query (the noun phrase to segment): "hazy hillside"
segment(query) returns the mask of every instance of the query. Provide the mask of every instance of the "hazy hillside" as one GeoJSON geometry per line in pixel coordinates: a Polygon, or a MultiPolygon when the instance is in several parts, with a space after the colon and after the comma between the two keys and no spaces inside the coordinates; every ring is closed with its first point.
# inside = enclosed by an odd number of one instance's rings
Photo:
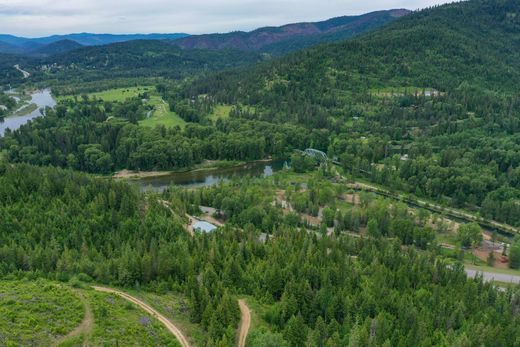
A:
{"type": "Polygon", "coordinates": [[[214,71],[259,62],[263,59],[260,54],[228,50],[215,51],[205,50],[184,50],[165,41],[153,40],[136,40],[107,45],[84,47],[45,58],[33,60],[28,68],[34,72],[33,81],[55,79],[69,82],[74,79],[87,81],[125,77],[158,77],[179,78],[206,71],[214,71]],[[45,65],[49,68],[41,70],[45,65]]]}
{"type": "Polygon", "coordinates": [[[400,10],[380,11],[358,16],[345,16],[314,23],[300,23],[290,24],[279,27],[268,27],[260,28],[251,32],[234,32],[223,34],[212,34],[191,36],[175,40],[174,42],[184,48],[195,48],[218,49],[231,48],[249,51],[260,51],[279,54],[303,48],[321,42],[331,42],[349,38],[361,33],[377,28],[409,13],[409,10],[400,10]]]}
{"type": "Polygon", "coordinates": [[[21,46],[29,44],[38,45],[45,45],[64,40],[71,40],[83,45],[101,45],[136,40],[149,40],[172,39],[188,36],[189,35],[181,33],[163,34],[159,34],[155,33],[151,34],[105,34],[83,33],[75,33],[71,34],[46,36],[48,37],[30,38],[20,37],[12,35],[4,35],[0,34],[0,41],[16,46],[21,46]]]}
{"type": "Polygon", "coordinates": [[[65,53],[84,46],[75,41],[67,39],[59,41],[57,41],[49,44],[30,52],[31,55],[36,55],[48,56],[65,53]]]}

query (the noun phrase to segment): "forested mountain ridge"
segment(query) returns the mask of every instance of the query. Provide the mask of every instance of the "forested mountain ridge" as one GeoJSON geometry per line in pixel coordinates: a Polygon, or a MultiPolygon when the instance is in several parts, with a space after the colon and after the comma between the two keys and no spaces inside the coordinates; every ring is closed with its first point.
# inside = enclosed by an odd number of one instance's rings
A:
{"type": "Polygon", "coordinates": [[[383,185],[455,206],[469,207],[487,217],[519,225],[520,175],[518,141],[520,102],[516,95],[520,77],[520,2],[511,0],[472,0],[430,8],[404,17],[376,31],[343,43],[324,45],[306,50],[254,67],[244,68],[188,83],[180,92],[173,92],[169,99],[171,103],[203,97],[211,102],[240,105],[237,117],[280,123],[295,123],[325,134],[326,140],[314,143],[314,147],[328,152],[330,157],[339,157],[346,170],[356,175],[362,174],[383,185]]]}
{"type": "MultiPolygon", "coordinates": [[[[222,50],[218,51],[194,49],[186,50],[162,40],[135,40],[101,46],[86,46],[63,53],[36,59],[26,58],[25,68],[32,73],[31,82],[56,81],[68,83],[75,81],[83,82],[104,79],[147,77],[180,78],[202,72],[221,70],[233,67],[259,62],[264,59],[260,54],[252,52],[243,52],[235,50],[222,50]]],[[[12,64],[6,66],[6,69],[12,68],[12,64]]]]}
{"type": "Polygon", "coordinates": [[[188,36],[187,34],[178,33],[174,34],[128,34],[124,35],[110,34],[76,33],[72,34],[60,35],[54,35],[45,37],[33,38],[20,37],[12,35],[0,34],[0,42],[10,46],[0,46],[0,52],[5,53],[14,53],[25,54],[53,43],[65,40],[73,41],[83,46],[103,45],[134,40],[152,40],[175,39],[188,36]]]}
{"type": "Polygon", "coordinates": [[[50,56],[54,55],[61,54],[83,47],[80,43],[69,39],[63,39],[65,40],[56,41],[49,44],[45,45],[30,52],[31,55],[42,56],[50,56]]]}
{"type": "Polygon", "coordinates": [[[337,44],[324,45],[290,55],[259,67],[242,70],[208,79],[189,87],[189,93],[208,92],[226,100],[235,99],[252,103],[281,102],[297,98],[306,104],[336,104],[346,92],[367,92],[371,89],[385,87],[418,87],[433,88],[443,91],[458,88],[464,81],[472,86],[495,90],[514,91],[520,80],[520,2],[512,0],[472,0],[431,8],[408,15],[380,29],[357,38],[337,44]]]}
{"type": "Polygon", "coordinates": [[[227,49],[238,49],[248,51],[258,51],[276,54],[281,54],[300,49],[322,42],[340,41],[382,26],[400,17],[407,15],[411,12],[402,8],[397,10],[379,11],[357,16],[344,16],[318,22],[288,24],[280,27],[268,27],[260,28],[250,32],[233,32],[222,34],[216,34],[194,35],[174,40],[174,43],[184,48],[227,49]]]}

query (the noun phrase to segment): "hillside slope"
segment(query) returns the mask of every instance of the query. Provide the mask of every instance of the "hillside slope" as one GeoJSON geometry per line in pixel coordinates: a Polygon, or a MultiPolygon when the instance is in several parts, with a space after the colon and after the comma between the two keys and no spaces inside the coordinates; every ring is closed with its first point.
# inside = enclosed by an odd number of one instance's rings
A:
{"type": "Polygon", "coordinates": [[[200,81],[186,89],[186,94],[211,93],[223,100],[284,106],[292,101],[301,106],[313,104],[328,108],[335,106],[344,98],[345,92],[368,91],[375,88],[412,86],[437,89],[443,91],[454,89],[464,83],[479,88],[514,92],[520,82],[520,2],[513,0],[473,0],[459,3],[437,7],[414,13],[376,31],[345,42],[316,47],[254,68],[246,69],[200,81]]]}
{"type": "Polygon", "coordinates": [[[31,55],[51,56],[64,53],[83,47],[82,45],[75,41],[67,39],[65,39],[48,44],[35,50],[30,52],[31,55]]]}
{"type": "Polygon", "coordinates": [[[265,27],[249,32],[234,32],[222,34],[216,34],[196,35],[174,40],[174,43],[184,48],[225,49],[229,48],[250,51],[259,51],[276,54],[281,54],[300,49],[322,42],[332,42],[346,39],[367,31],[375,29],[409,13],[408,10],[401,9],[399,10],[380,11],[358,16],[346,16],[334,18],[325,21],[312,23],[300,23],[290,24],[278,27],[265,27]]]}
{"type": "Polygon", "coordinates": [[[32,81],[45,80],[70,81],[77,79],[88,81],[126,77],[158,77],[179,78],[206,71],[215,71],[242,65],[255,63],[261,61],[262,57],[256,53],[227,50],[218,51],[202,50],[184,50],[165,41],[153,40],[137,40],[101,46],[89,46],[41,59],[34,59],[27,68],[33,72],[32,81]]]}

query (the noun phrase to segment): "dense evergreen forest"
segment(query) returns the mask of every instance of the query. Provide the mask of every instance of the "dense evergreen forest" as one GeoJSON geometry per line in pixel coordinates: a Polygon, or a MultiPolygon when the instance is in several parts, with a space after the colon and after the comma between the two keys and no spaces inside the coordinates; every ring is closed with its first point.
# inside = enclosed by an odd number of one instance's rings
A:
{"type": "MultiPolygon", "coordinates": [[[[258,230],[255,211],[260,205],[253,190],[244,189],[237,197],[233,213],[240,213],[240,223],[251,226],[241,230],[231,224],[220,232],[192,237],[184,231],[180,220],[172,217],[172,213],[154,194],[144,198],[126,184],[96,179],[70,171],[37,168],[24,165],[2,165],[0,172],[0,208],[3,217],[0,221],[0,274],[27,273],[65,280],[76,274],[104,283],[113,283],[126,286],[145,285],[158,290],[175,289],[187,293],[193,321],[208,329],[209,338],[207,346],[230,346],[238,319],[238,308],[231,296],[238,293],[252,295],[264,302],[274,304],[266,317],[274,331],[255,338],[260,346],[265,346],[262,341],[274,340],[281,346],[327,346],[402,345],[407,346],[458,345],[515,346],[519,344],[518,296],[512,292],[501,293],[479,279],[468,281],[461,266],[448,267],[441,261],[435,261],[434,253],[401,247],[399,241],[382,238],[357,238],[346,236],[324,237],[298,230],[283,218],[273,219],[271,239],[265,243],[257,240],[258,230]]],[[[169,191],[163,196],[179,214],[193,208],[190,201],[219,201],[223,187],[199,192],[169,191]]],[[[381,215],[369,213],[369,218],[380,219],[381,215]]]]}
{"type": "Polygon", "coordinates": [[[319,47],[291,55],[274,62],[198,80],[170,93],[171,104],[203,95],[217,102],[253,107],[256,112],[239,116],[277,123],[291,122],[329,134],[327,140],[313,146],[341,159],[343,166],[355,175],[365,172],[378,183],[457,206],[464,206],[480,210],[483,215],[517,225],[520,221],[517,201],[520,192],[515,179],[518,163],[517,136],[519,105],[515,90],[520,77],[518,32],[520,7],[518,1],[496,1],[476,0],[432,8],[409,15],[378,31],[344,43],[319,47]]]}
{"type": "MultiPolygon", "coordinates": [[[[520,293],[518,288],[498,289],[480,277],[468,279],[464,271],[465,253],[484,240],[478,223],[457,226],[456,245],[448,251],[440,245],[448,236],[443,218],[401,203],[354,191],[353,183],[368,182],[440,205],[460,208],[479,216],[520,227],[520,101],[516,88],[520,81],[520,3],[515,0],[473,0],[417,11],[380,29],[343,43],[318,46],[265,62],[260,54],[231,51],[182,50],[166,42],[146,41],[84,48],[58,56],[59,64],[26,63],[33,82],[57,83],[53,93],[60,96],[57,107],[0,138],[0,276],[42,278],[65,282],[71,279],[131,288],[144,288],[157,293],[177,292],[186,297],[190,320],[204,329],[205,347],[233,347],[240,313],[236,298],[248,295],[262,305],[265,328],[249,338],[248,347],[357,346],[520,346],[520,293]],[[162,192],[140,192],[135,186],[107,177],[118,170],[153,171],[189,170],[206,161],[244,162],[269,158],[283,158],[291,167],[272,177],[235,179],[209,187],[188,189],[171,187],[162,192]],[[87,92],[122,83],[135,84],[138,76],[154,83],[131,96],[107,100],[94,94],[68,95],[71,90],[87,92]],[[212,216],[225,224],[215,232],[190,234],[188,217],[202,215],[201,206],[216,210],[212,216]],[[142,126],[159,108],[178,125],[142,126]],[[335,165],[322,163],[294,150],[321,149],[335,165]],[[59,85],[65,79],[74,87],[59,85]],[[230,68],[260,62],[254,66],[230,68]]],[[[520,239],[508,240],[502,256],[509,256],[509,267],[520,268],[520,239]]],[[[12,71],[13,56],[0,57],[0,71],[12,71]]],[[[0,93],[0,103],[12,108],[12,99],[0,93]]]]}
{"type": "Polygon", "coordinates": [[[141,98],[137,97],[121,103],[113,103],[89,99],[64,101],[55,110],[49,109],[46,116],[35,120],[12,133],[8,132],[0,141],[2,147],[8,149],[7,156],[11,162],[27,162],[32,164],[60,166],[95,173],[109,173],[119,169],[152,170],[171,170],[189,168],[205,160],[226,160],[249,161],[266,158],[268,156],[286,156],[295,148],[306,148],[318,134],[299,126],[289,124],[281,126],[262,121],[222,120],[214,126],[195,123],[189,124],[184,129],[163,127],[147,128],[135,124],[137,120],[144,118],[147,110],[143,105],[141,98]]]}
{"type": "Polygon", "coordinates": [[[520,195],[518,136],[520,102],[512,92],[519,61],[512,58],[519,52],[514,33],[518,3],[511,1],[492,2],[480,0],[444,6],[412,14],[377,32],[349,42],[312,49],[254,68],[242,69],[182,85],[165,83],[157,88],[174,111],[191,124],[185,129],[142,129],[110,118],[127,118],[131,123],[143,117],[146,111],[139,107],[139,100],[129,101],[124,105],[104,105],[91,100],[62,105],[54,112],[2,140],[1,144],[12,161],[43,165],[54,165],[105,173],[124,168],[146,170],[168,170],[189,167],[206,159],[254,160],[272,156],[289,156],[292,150],[311,147],[325,151],[354,176],[363,176],[383,185],[455,206],[473,209],[485,217],[520,226],[520,207],[516,202],[520,195]],[[211,121],[208,116],[217,104],[233,104],[229,120],[211,121]],[[396,71],[408,60],[406,71],[396,71]]]}
{"type": "Polygon", "coordinates": [[[30,83],[48,87],[52,85],[60,86],[97,81],[130,78],[137,78],[158,77],[176,79],[186,78],[192,75],[227,69],[238,66],[249,65],[262,61],[266,58],[259,53],[245,52],[230,49],[217,51],[197,49],[182,49],[167,41],[153,40],[136,40],[101,46],[84,47],[67,52],[46,57],[36,57],[0,54],[0,83],[16,85],[24,82],[22,74],[12,66],[19,63],[26,70],[31,73],[30,83]]]}

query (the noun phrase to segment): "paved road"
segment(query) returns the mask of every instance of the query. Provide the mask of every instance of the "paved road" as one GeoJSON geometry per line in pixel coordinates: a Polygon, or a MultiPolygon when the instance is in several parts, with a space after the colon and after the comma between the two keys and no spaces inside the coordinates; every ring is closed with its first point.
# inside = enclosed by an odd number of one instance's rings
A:
{"type": "Polygon", "coordinates": [[[516,275],[511,275],[500,273],[484,272],[471,269],[465,269],[465,271],[468,276],[473,278],[477,276],[477,274],[482,274],[485,281],[497,281],[505,283],[509,283],[520,284],[520,276],[516,275]]]}
{"type": "Polygon", "coordinates": [[[138,299],[128,294],[114,289],[103,287],[93,286],[92,288],[98,291],[108,293],[115,294],[139,306],[148,313],[160,321],[178,340],[182,347],[190,347],[188,340],[178,328],[169,320],[164,316],[154,309],[145,303],[138,299]]]}
{"type": "Polygon", "coordinates": [[[241,317],[242,315],[239,331],[239,335],[238,346],[241,347],[245,347],[247,338],[249,332],[251,321],[251,316],[250,311],[247,305],[243,299],[241,299],[240,301],[239,299],[239,304],[241,312],[241,317]]]}
{"type": "Polygon", "coordinates": [[[23,74],[23,78],[26,79],[29,77],[30,77],[30,73],[20,68],[19,64],[15,64],[17,65],[14,65],[15,70],[16,69],[23,74]]]}

